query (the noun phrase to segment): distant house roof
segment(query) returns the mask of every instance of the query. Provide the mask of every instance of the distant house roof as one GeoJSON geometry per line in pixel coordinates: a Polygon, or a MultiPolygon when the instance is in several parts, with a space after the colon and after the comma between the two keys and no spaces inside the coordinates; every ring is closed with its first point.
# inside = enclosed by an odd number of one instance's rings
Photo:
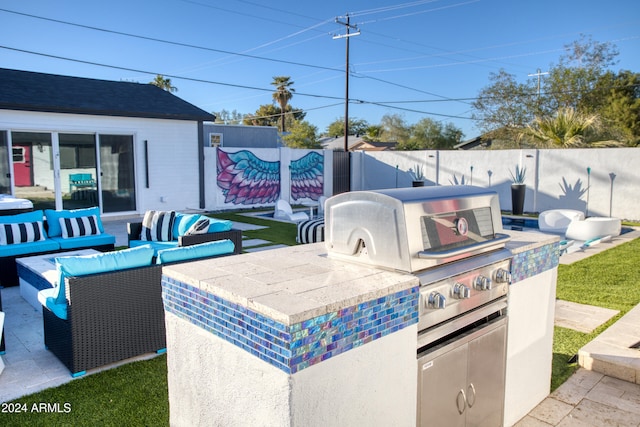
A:
{"type": "MultiPolygon", "coordinates": [[[[361,137],[357,135],[350,135],[348,138],[348,150],[351,151],[359,150],[374,151],[378,151],[391,150],[395,148],[396,144],[395,142],[372,142],[366,141],[361,137]]],[[[331,150],[344,150],[344,136],[332,138],[334,137],[321,139],[320,142],[323,148],[331,150]]]]}
{"type": "Polygon", "coordinates": [[[466,150],[486,148],[492,146],[492,139],[486,138],[482,136],[478,136],[478,137],[462,142],[454,146],[453,148],[459,150],[466,150]]]}
{"type": "Polygon", "coordinates": [[[112,81],[57,75],[0,68],[0,109],[27,111],[81,114],[182,120],[211,121],[215,120],[215,116],[152,84],[112,81]]]}

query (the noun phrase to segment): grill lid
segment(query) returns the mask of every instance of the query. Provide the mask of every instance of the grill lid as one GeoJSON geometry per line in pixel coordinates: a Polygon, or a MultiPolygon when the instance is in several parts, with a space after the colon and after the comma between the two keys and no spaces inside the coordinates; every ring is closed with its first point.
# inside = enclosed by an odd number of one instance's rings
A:
{"type": "Polygon", "coordinates": [[[415,272],[442,264],[504,247],[510,236],[503,234],[499,202],[497,193],[480,187],[464,186],[447,186],[443,187],[421,187],[368,191],[357,191],[341,194],[328,199],[325,206],[325,243],[330,256],[406,272],[415,272]]]}

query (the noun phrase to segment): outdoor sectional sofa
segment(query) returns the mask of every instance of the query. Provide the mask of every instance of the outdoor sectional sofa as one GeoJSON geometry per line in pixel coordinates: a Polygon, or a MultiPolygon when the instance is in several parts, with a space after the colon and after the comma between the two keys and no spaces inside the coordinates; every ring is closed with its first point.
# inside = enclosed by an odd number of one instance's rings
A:
{"type": "Polygon", "coordinates": [[[146,245],[124,250],[91,255],[59,257],[55,259],[58,277],[57,286],[38,292],[38,299],[43,307],[44,341],[46,346],[70,371],[73,377],[82,375],[88,370],[148,353],[163,352],[166,347],[164,312],[162,298],[162,264],[231,255],[235,252],[233,242],[227,239],[185,247],[165,249],[156,252],[150,245],[146,245]]]}
{"type": "Polygon", "coordinates": [[[89,248],[101,251],[113,250],[115,245],[115,236],[105,233],[100,217],[99,207],[71,210],[40,210],[12,215],[0,216],[0,285],[4,287],[17,286],[19,282],[15,258],[89,248]]]}
{"type": "Polygon", "coordinates": [[[197,214],[189,214],[170,211],[147,211],[142,222],[132,222],[127,224],[128,246],[133,247],[144,245],[151,245],[157,251],[164,249],[194,245],[213,241],[229,239],[234,243],[234,254],[242,253],[242,230],[232,229],[232,221],[211,218],[197,214]],[[171,215],[171,231],[166,233],[162,236],[154,230],[153,237],[142,235],[159,222],[158,218],[171,215]],[[208,221],[208,225],[204,229],[197,226],[208,221]],[[193,230],[198,230],[194,234],[193,230]]]}

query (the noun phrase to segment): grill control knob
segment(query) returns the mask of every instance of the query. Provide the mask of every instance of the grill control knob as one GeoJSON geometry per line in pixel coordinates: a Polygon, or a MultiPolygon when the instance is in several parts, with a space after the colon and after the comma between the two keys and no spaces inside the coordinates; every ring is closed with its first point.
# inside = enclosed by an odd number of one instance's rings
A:
{"type": "Polygon", "coordinates": [[[496,271],[495,276],[495,281],[498,283],[509,283],[511,280],[511,272],[502,268],[500,268],[496,271]]]}
{"type": "Polygon", "coordinates": [[[442,309],[446,308],[446,300],[445,296],[438,292],[433,292],[429,293],[427,304],[429,308],[442,309]]]}
{"type": "Polygon", "coordinates": [[[471,291],[469,287],[464,285],[460,283],[456,283],[453,287],[453,294],[455,298],[460,299],[465,299],[470,297],[471,291]]]}
{"type": "Polygon", "coordinates": [[[474,287],[479,290],[483,291],[492,289],[492,284],[491,279],[485,276],[481,275],[479,275],[474,281],[474,287]]]}

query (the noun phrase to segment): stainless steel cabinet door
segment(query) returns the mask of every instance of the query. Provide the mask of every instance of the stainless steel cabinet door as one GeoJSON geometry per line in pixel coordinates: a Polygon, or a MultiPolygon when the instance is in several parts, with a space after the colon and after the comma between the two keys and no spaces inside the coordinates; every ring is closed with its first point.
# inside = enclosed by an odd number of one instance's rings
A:
{"type": "Polygon", "coordinates": [[[418,368],[418,418],[422,427],[438,427],[443,426],[460,427],[465,426],[466,397],[468,345],[464,342],[451,344],[445,348],[443,352],[438,351],[419,359],[418,368]]]}

